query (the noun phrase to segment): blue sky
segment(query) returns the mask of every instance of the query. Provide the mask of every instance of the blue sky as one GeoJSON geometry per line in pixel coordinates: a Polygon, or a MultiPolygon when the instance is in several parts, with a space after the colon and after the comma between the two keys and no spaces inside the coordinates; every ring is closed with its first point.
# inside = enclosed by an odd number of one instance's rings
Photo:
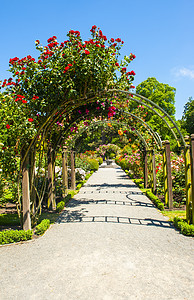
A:
{"type": "Polygon", "coordinates": [[[136,58],[130,65],[129,70],[134,70],[136,73],[134,84],[136,86],[149,77],[155,77],[159,82],[166,83],[176,88],[176,118],[181,119],[184,106],[190,96],[194,97],[194,24],[193,20],[194,4],[194,0],[137,0],[133,1],[129,0],[100,0],[94,1],[82,0],[74,0],[70,1],[62,0],[36,0],[32,1],[28,0],[11,0],[1,2],[0,23],[1,32],[0,51],[0,79],[9,78],[11,73],[7,72],[9,65],[9,59],[16,56],[20,58],[30,54],[36,58],[38,53],[35,48],[35,40],[39,39],[44,46],[48,38],[55,34],[60,42],[65,40],[66,34],[70,29],[79,30],[83,39],[89,39],[92,25],[97,25],[108,38],[115,38],[119,37],[125,42],[121,52],[122,56],[132,53],[136,54],[136,58]]]}

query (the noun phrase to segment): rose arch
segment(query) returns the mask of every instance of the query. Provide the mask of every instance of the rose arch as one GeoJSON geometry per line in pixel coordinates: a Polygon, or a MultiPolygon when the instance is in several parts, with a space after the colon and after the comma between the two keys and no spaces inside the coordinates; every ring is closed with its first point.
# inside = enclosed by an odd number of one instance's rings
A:
{"type": "MultiPolygon", "coordinates": [[[[54,166],[57,152],[62,153],[63,159],[67,140],[71,137],[76,140],[75,135],[93,124],[87,125],[81,129],[84,121],[97,119],[96,123],[111,123],[124,125],[136,135],[141,140],[143,147],[144,171],[144,185],[147,186],[147,156],[150,155],[152,159],[152,192],[156,190],[155,150],[161,151],[163,155],[165,203],[172,209],[172,184],[170,162],[170,146],[169,141],[162,141],[158,133],[153,130],[147,120],[146,114],[158,116],[162,122],[164,127],[176,142],[178,147],[184,149],[185,157],[185,163],[187,220],[190,218],[190,206],[193,202],[193,175],[191,166],[194,155],[188,139],[183,137],[175,121],[160,107],[152,101],[138,94],[131,92],[132,84],[135,75],[134,71],[127,72],[127,67],[135,57],[132,53],[119,63],[118,60],[121,47],[123,43],[120,38],[108,40],[99,28],[93,26],[91,30],[92,38],[87,41],[82,41],[79,32],[71,30],[67,35],[67,40],[59,44],[55,36],[49,39],[46,47],[41,46],[37,39],[36,47],[40,54],[38,61],[30,56],[20,59],[16,57],[10,60],[10,69],[16,79],[4,80],[2,87],[6,88],[1,98],[1,102],[7,110],[7,115],[3,120],[8,134],[3,147],[3,154],[5,158],[4,171],[8,170],[11,162],[16,158],[20,161],[20,168],[15,161],[14,170],[19,170],[17,174],[18,188],[18,210],[22,212],[23,224],[24,229],[31,229],[31,217],[35,219],[37,212],[41,212],[41,205],[46,189],[48,189],[48,205],[55,209],[55,204],[53,192],[54,172],[54,166]],[[38,178],[42,169],[44,169],[45,175],[39,187],[38,178]],[[144,115],[139,107],[147,111],[144,115]]],[[[192,220],[194,223],[194,208],[192,208],[192,220]]],[[[73,153],[71,159],[74,168],[73,153]]]]}

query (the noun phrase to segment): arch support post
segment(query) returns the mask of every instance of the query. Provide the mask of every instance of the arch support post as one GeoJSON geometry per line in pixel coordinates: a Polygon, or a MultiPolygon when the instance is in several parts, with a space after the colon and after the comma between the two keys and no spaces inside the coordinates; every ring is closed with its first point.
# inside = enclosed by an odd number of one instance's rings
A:
{"type": "Polygon", "coordinates": [[[171,168],[170,149],[170,143],[167,139],[165,142],[164,140],[163,158],[163,166],[164,184],[164,188],[165,204],[169,209],[173,209],[173,201],[172,182],[171,168]]]}
{"type": "MultiPolygon", "coordinates": [[[[30,196],[29,177],[29,154],[27,154],[27,155],[23,162],[22,167],[22,198],[23,216],[23,230],[31,230],[31,226],[30,209],[30,196]]],[[[22,153],[22,159],[24,158],[25,154],[25,150],[23,150],[22,153]]]]}
{"type": "Polygon", "coordinates": [[[144,188],[147,188],[148,186],[148,162],[147,155],[147,151],[145,148],[143,152],[144,164],[144,188]]]}
{"type": "Polygon", "coordinates": [[[155,153],[154,149],[151,149],[150,153],[151,157],[151,190],[153,194],[156,194],[156,172],[155,157],[155,153]]]}
{"type": "Polygon", "coordinates": [[[72,149],[70,152],[71,160],[71,189],[74,190],[75,190],[75,182],[76,184],[75,180],[76,182],[75,177],[75,153],[72,149]]]}
{"type": "Polygon", "coordinates": [[[192,224],[194,224],[194,134],[191,134],[191,177],[192,193],[192,224]]]}
{"type": "Polygon", "coordinates": [[[191,222],[191,212],[190,207],[192,199],[192,192],[191,175],[191,157],[190,152],[192,151],[190,145],[190,141],[189,136],[186,136],[185,139],[186,145],[184,153],[185,155],[185,181],[186,199],[186,218],[188,222],[191,222]]]}
{"type": "Polygon", "coordinates": [[[54,189],[54,184],[53,177],[54,173],[53,166],[53,160],[52,147],[53,146],[49,145],[48,152],[47,151],[48,167],[48,199],[47,206],[49,209],[52,204],[52,206],[53,211],[55,209],[54,200],[55,202],[54,189]]]}
{"type": "Polygon", "coordinates": [[[63,185],[62,189],[62,193],[63,197],[65,197],[67,193],[68,185],[68,177],[67,160],[67,147],[65,146],[63,146],[62,155],[62,185],[63,185]]]}

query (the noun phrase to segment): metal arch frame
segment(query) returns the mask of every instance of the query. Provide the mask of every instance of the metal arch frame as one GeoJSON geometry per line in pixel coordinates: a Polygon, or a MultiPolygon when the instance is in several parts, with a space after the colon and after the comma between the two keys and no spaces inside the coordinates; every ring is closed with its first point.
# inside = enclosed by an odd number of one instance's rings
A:
{"type": "Polygon", "coordinates": [[[153,131],[153,129],[144,121],[139,117],[127,111],[117,109],[119,110],[117,111],[120,111],[122,113],[127,114],[131,116],[140,121],[140,122],[144,127],[147,131],[148,130],[153,137],[157,145],[161,148],[162,148],[162,142],[160,137],[158,133],[153,131]]]}
{"type": "Polygon", "coordinates": [[[78,103],[78,101],[76,101],[70,100],[64,103],[64,102],[58,107],[55,109],[53,111],[47,118],[45,122],[41,125],[37,132],[36,136],[32,139],[21,162],[23,162],[25,159],[29,151],[33,144],[35,144],[41,132],[42,131],[46,132],[49,128],[54,122],[59,119],[60,114],[66,113],[67,114],[71,112],[72,110],[72,103],[73,105],[73,110],[81,106],[79,101],[83,100],[82,104],[86,104],[97,99],[97,97],[103,98],[104,94],[116,92],[117,93],[127,94],[129,99],[138,103],[142,104],[151,110],[163,120],[166,124],[172,133],[179,146],[180,146],[179,140],[176,135],[173,129],[173,128],[177,128],[176,129],[185,148],[186,144],[184,138],[175,122],[174,121],[163,109],[152,101],[145,97],[135,93],[127,91],[125,91],[117,89],[109,89],[109,90],[96,93],[96,95],[90,98],[80,98],[78,103]],[[175,126],[171,127],[170,125],[164,118],[165,117],[169,118],[167,119],[175,126]],[[164,114],[163,116],[154,109],[154,108],[158,109],[160,111],[164,114]],[[141,99],[142,100],[140,100],[130,97],[132,95],[141,99]],[[144,100],[148,102],[148,103],[152,105],[153,106],[150,106],[146,103],[142,101],[144,100]],[[52,120],[56,113],[58,113],[58,116],[52,120]]]}
{"type": "Polygon", "coordinates": [[[131,100],[144,105],[150,109],[162,119],[166,124],[173,134],[179,146],[180,146],[179,140],[176,135],[173,129],[176,128],[177,131],[184,146],[186,146],[186,144],[183,136],[178,127],[174,121],[169,115],[168,113],[155,103],[149,99],[145,97],[135,93],[121,90],[113,89],[111,89],[106,92],[117,92],[127,94],[129,99],[131,99],[131,100]],[[166,117],[167,117],[169,121],[173,124],[173,127],[171,127],[169,123],[163,118],[166,117]],[[140,98],[142,100],[140,100],[130,97],[130,95],[132,95],[140,98]],[[156,108],[161,111],[164,115],[163,116],[154,109],[155,108],[156,108]],[[146,103],[142,101],[144,100],[151,104],[153,106],[150,106],[146,103]]]}
{"type": "MultiPolygon", "coordinates": [[[[119,109],[117,109],[118,112],[126,114],[131,116],[136,119],[143,125],[145,129],[149,131],[149,133],[153,138],[154,139],[157,146],[160,151],[162,148],[162,142],[160,137],[157,132],[154,132],[152,128],[144,121],[139,117],[127,111],[119,109]]],[[[84,119],[86,115],[87,116],[89,115],[83,114],[82,116],[75,121],[70,124],[66,130],[67,133],[69,129],[70,128],[78,120],[84,119]]],[[[62,137],[60,137],[57,143],[58,144],[62,137]]],[[[128,125],[127,123],[126,125],[130,127],[129,123],[128,125]]]]}
{"type": "MultiPolygon", "coordinates": [[[[119,126],[120,123],[122,125],[125,126],[129,127],[132,131],[132,126],[129,125],[125,123],[121,122],[118,123],[117,121],[113,120],[102,120],[104,121],[100,120],[102,121],[97,121],[91,124],[87,127],[84,128],[76,135],[75,136],[72,143],[70,145],[72,149],[75,145],[76,140],[88,129],[93,127],[97,125],[101,125],[106,123],[106,124],[110,123],[115,124],[119,126]]],[[[135,129],[134,132],[139,138],[142,142],[143,143],[146,150],[148,149],[148,146],[144,138],[139,132],[139,131],[135,129]]]]}

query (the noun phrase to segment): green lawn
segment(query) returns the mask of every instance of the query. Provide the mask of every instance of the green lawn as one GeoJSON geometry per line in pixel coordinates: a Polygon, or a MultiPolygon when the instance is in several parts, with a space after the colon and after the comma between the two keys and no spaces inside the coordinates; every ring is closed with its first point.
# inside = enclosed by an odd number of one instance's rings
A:
{"type": "Polygon", "coordinates": [[[168,217],[171,222],[174,218],[175,217],[179,217],[185,219],[186,217],[186,211],[180,210],[176,210],[172,211],[163,211],[161,212],[163,215],[168,217]]]}

